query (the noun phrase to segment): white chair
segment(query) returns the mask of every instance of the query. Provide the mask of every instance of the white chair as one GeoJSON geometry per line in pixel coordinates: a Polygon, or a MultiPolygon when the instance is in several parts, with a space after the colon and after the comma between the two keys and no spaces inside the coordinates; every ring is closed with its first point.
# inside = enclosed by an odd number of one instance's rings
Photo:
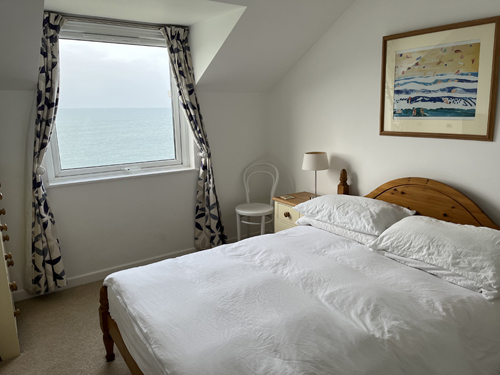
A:
{"type": "Polygon", "coordinates": [[[246,193],[246,199],[247,203],[236,206],[237,232],[237,240],[241,241],[241,223],[249,225],[261,225],[261,234],[265,234],[265,225],[273,221],[274,208],[272,198],[274,196],[279,177],[278,169],[273,165],[269,163],[257,163],[246,168],[243,174],[244,185],[246,193]],[[266,174],[272,176],[272,183],[270,204],[260,203],[250,203],[250,192],[249,181],[251,177],[258,174],[266,174]],[[260,222],[252,222],[250,217],[261,217],[260,222]],[[243,220],[243,217],[248,217],[248,221],[243,220]]]}

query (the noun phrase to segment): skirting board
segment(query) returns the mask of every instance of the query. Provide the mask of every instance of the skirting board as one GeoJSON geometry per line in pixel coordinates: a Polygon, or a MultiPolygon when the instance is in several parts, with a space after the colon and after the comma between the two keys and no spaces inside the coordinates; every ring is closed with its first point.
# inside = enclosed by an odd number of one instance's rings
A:
{"type": "MultiPolygon", "coordinates": [[[[194,247],[189,249],[183,250],[176,252],[163,255],[121,265],[97,271],[74,277],[67,279],[67,285],[64,287],[51,292],[52,293],[59,291],[101,280],[102,280],[112,273],[126,269],[146,265],[166,259],[173,258],[195,252],[194,247]]],[[[35,297],[24,289],[13,292],[13,298],[15,302],[35,297]]]]}
{"type": "MultiPolygon", "coordinates": [[[[160,261],[165,259],[177,257],[195,252],[195,248],[191,248],[167,254],[121,265],[97,271],[74,277],[67,279],[68,286],[61,288],[49,293],[51,293],[90,283],[97,281],[102,280],[112,273],[126,269],[145,265],[160,261]]],[[[13,292],[13,300],[16,302],[35,297],[24,289],[13,292]]],[[[228,243],[236,242],[236,237],[228,239],[228,243]]]]}

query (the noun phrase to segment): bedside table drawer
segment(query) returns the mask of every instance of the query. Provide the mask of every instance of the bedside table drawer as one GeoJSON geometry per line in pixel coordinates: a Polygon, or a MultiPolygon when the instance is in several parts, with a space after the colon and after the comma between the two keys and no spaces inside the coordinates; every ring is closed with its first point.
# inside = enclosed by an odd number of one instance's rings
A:
{"type": "Polygon", "coordinates": [[[285,199],[281,196],[273,197],[274,205],[275,208],[274,213],[274,226],[275,232],[291,228],[296,226],[296,221],[302,216],[299,212],[294,209],[295,206],[306,201],[310,199],[311,193],[307,192],[299,192],[291,194],[293,198],[289,199],[285,199]]]}
{"type": "Polygon", "coordinates": [[[279,203],[277,203],[276,211],[276,215],[275,219],[287,225],[295,226],[295,223],[297,219],[301,216],[300,213],[290,206],[279,203]]]}
{"type": "Polygon", "coordinates": [[[295,224],[291,224],[285,223],[281,221],[277,220],[274,225],[275,226],[274,230],[276,234],[278,232],[280,231],[292,228],[297,226],[295,224]]]}

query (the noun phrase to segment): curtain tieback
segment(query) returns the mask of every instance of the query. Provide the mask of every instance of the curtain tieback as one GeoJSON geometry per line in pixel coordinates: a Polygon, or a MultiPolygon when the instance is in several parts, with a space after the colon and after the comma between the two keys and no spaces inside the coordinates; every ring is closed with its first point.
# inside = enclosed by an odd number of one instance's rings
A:
{"type": "Polygon", "coordinates": [[[38,166],[36,169],[36,174],[40,176],[45,174],[46,173],[46,169],[42,166],[38,166]]]}
{"type": "Polygon", "coordinates": [[[201,151],[197,153],[198,156],[202,158],[207,158],[209,156],[207,152],[203,151],[201,151]]]}

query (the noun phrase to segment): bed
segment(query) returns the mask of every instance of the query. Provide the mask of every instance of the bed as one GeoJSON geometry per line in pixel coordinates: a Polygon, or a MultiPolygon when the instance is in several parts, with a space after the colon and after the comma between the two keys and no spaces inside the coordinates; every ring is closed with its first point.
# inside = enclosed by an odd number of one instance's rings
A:
{"type": "MultiPolygon", "coordinates": [[[[105,281],[101,290],[99,313],[107,361],[114,360],[113,348],[116,343],[132,374],[439,374],[494,374],[500,372],[500,300],[494,295],[489,299],[477,291],[450,282],[431,270],[427,272],[389,257],[359,242],[317,227],[304,225],[274,234],[255,237],[233,244],[112,274],[105,281]]],[[[402,178],[385,183],[366,196],[377,201],[390,203],[415,211],[425,219],[477,227],[495,235],[499,227],[473,202],[455,189],[434,180],[419,178],[402,178]]],[[[394,224],[376,236],[378,240],[398,225],[394,224]]]]}

